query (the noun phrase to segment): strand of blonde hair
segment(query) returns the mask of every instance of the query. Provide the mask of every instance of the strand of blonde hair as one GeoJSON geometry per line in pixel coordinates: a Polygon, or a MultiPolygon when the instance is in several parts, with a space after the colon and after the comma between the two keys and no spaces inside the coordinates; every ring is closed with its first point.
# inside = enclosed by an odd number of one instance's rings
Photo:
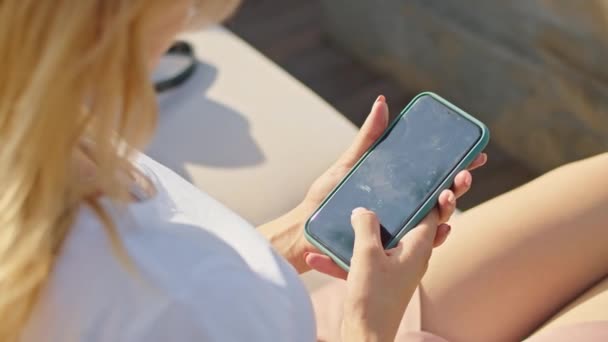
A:
{"type": "Polygon", "coordinates": [[[0,88],[0,190],[0,277],[0,341],[16,340],[53,266],[55,259],[81,205],[86,202],[98,213],[107,226],[114,243],[118,245],[118,238],[102,207],[92,193],[101,189],[106,196],[119,200],[129,196],[116,171],[127,167],[132,149],[127,149],[119,155],[116,145],[118,140],[132,146],[141,146],[155,125],[155,103],[153,91],[149,83],[141,29],[145,1],[106,0],[102,1],[52,1],[21,0],[0,2],[0,22],[3,27],[0,34],[0,66],[3,77],[0,88]],[[79,181],[79,169],[74,161],[80,156],[91,160],[97,167],[94,182],[79,181]],[[93,142],[83,152],[82,142],[85,138],[93,142]]]}

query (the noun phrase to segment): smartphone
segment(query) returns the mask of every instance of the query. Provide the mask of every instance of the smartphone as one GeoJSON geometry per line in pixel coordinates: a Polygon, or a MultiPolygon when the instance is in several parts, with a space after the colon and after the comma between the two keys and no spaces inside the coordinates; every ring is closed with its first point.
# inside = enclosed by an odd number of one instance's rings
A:
{"type": "Polygon", "coordinates": [[[334,260],[339,266],[348,271],[353,252],[354,236],[350,218],[353,209],[363,207],[375,212],[381,224],[382,245],[387,249],[394,247],[405,234],[412,229],[436,206],[439,195],[443,190],[450,188],[457,173],[466,169],[488,144],[490,135],[487,127],[481,122],[434,93],[427,92],[419,95],[403,110],[386,131],[364,155],[306,222],[305,235],[311,243],[334,260]]]}

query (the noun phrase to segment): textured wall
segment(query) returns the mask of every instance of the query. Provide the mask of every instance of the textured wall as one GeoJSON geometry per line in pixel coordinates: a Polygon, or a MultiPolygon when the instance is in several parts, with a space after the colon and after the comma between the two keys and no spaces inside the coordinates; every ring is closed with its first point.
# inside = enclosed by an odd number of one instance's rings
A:
{"type": "Polygon", "coordinates": [[[327,29],[332,39],[367,63],[393,75],[409,90],[433,90],[453,101],[487,123],[491,128],[494,141],[510,153],[539,171],[544,171],[566,162],[608,150],[608,0],[513,0],[509,1],[469,0],[323,0],[327,29]]]}

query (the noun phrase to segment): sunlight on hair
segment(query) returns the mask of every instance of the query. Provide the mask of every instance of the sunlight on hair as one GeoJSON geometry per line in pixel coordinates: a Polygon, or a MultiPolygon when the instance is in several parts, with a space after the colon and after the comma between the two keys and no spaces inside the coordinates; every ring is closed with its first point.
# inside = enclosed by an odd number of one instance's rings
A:
{"type": "Polygon", "coordinates": [[[55,260],[81,206],[89,205],[105,224],[119,258],[125,260],[116,231],[95,194],[100,193],[118,203],[125,203],[130,198],[124,177],[119,177],[120,171],[129,172],[134,148],[142,147],[154,130],[156,119],[156,100],[148,72],[144,29],[149,12],[162,6],[170,6],[173,1],[116,0],[42,1],[36,0],[0,0],[0,72],[3,76],[0,89],[0,252],[0,341],[16,341],[40,291],[53,267],[55,260]],[[90,179],[83,179],[80,167],[83,161],[91,163],[96,170],[90,179]],[[130,147],[119,151],[117,142],[126,142],[130,147]]]}

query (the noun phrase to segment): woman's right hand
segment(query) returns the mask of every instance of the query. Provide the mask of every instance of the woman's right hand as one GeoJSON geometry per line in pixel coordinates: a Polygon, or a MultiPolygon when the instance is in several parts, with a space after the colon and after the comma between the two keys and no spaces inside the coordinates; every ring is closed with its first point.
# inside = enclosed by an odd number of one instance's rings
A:
{"type": "Polygon", "coordinates": [[[355,235],[354,251],[350,269],[347,279],[347,289],[342,328],[342,341],[393,341],[406,308],[413,294],[426,270],[433,248],[445,241],[450,230],[448,224],[440,224],[440,216],[437,209],[432,210],[418,226],[407,233],[394,249],[384,250],[381,242],[379,221],[373,212],[363,208],[353,210],[351,220],[355,235]]]}

